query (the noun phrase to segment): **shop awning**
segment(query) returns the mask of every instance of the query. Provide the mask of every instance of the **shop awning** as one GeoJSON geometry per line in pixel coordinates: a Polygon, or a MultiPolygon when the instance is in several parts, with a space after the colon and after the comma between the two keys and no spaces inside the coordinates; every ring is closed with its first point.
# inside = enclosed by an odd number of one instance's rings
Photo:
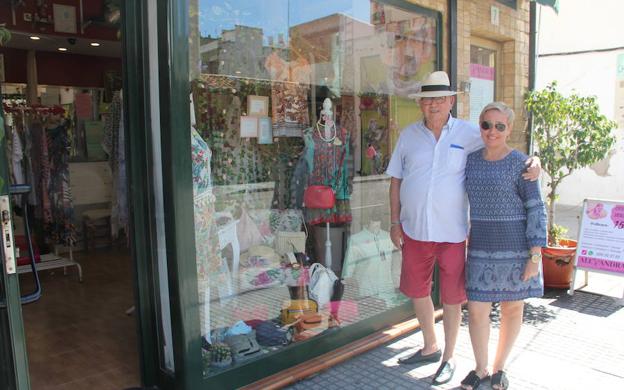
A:
{"type": "Polygon", "coordinates": [[[531,0],[536,2],[541,5],[546,6],[553,8],[556,13],[558,13],[559,9],[559,0],[531,0]]]}

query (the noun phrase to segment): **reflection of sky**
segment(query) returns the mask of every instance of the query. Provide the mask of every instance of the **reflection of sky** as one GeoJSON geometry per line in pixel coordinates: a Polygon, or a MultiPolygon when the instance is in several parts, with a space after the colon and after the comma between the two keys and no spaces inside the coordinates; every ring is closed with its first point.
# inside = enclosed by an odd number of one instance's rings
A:
{"type": "Polygon", "coordinates": [[[236,25],[240,25],[261,28],[265,37],[273,36],[276,41],[280,32],[286,39],[289,27],[337,13],[342,13],[366,22],[370,20],[370,2],[362,0],[199,0],[199,28],[202,37],[210,36],[217,37],[221,35],[222,30],[231,29],[236,25]]]}

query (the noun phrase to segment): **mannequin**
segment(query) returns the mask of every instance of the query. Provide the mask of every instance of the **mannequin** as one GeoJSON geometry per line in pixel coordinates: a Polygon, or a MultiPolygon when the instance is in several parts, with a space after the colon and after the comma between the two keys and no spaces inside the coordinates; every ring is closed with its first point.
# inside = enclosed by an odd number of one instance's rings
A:
{"type": "Polygon", "coordinates": [[[335,111],[330,98],[325,98],[320,112],[319,119],[312,128],[307,129],[304,133],[304,140],[305,146],[303,156],[308,167],[307,186],[316,185],[330,186],[335,194],[336,200],[335,207],[327,210],[321,209],[305,209],[305,220],[311,227],[313,239],[314,258],[325,265],[330,267],[339,276],[341,272],[347,234],[352,217],[350,207],[350,196],[352,188],[351,143],[350,131],[335,121],[335,111]],[[331,246],[331,254],[327,251],[327,246],[331,246]]]}
{"type": "Polygon", "coordinates": [[[396,292],[392,276],[392,257],[394,248],[388,232],[381,229],[381,221],[373,219],[359,232],[351,236],[349,242],[343,270],[342,278],[354,278],[358,283],[360,297],[375,297],[385,300],[389,307],[397,304],[400,296],[396,292]]]}

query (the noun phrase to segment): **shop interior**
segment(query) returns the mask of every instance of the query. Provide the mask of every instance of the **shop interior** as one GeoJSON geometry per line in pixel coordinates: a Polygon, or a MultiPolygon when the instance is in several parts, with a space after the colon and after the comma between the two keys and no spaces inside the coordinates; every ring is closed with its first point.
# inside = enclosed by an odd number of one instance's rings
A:
{"type": "Polygon", "coordinates": [[[121,72],[120,14],[119,1],[65,1],[62,5],[47,1],[5,1],[0,6],[0,18],[11,37],[0,45],[2,103],[12,199],[14,232],[18,254],[18,265],[31,389],[121,389],[139,385],[140,380],[136,317],[134,313],[133,265],[129,250],[127,181],[125,175],[125,150],[121,103],[122,95],[121,72]]]}

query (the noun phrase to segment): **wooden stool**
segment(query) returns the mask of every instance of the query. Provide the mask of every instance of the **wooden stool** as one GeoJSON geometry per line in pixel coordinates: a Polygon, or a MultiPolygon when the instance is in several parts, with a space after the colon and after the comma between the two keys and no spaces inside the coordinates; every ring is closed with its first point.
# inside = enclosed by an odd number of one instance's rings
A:
{"type": "Polygon", "coordinates": [[[85,245],[85,249],[88,250],[92,248],[105,247],[112,245],[110,217],[110,209],[92,209],[82,213],[85,245]]]}

